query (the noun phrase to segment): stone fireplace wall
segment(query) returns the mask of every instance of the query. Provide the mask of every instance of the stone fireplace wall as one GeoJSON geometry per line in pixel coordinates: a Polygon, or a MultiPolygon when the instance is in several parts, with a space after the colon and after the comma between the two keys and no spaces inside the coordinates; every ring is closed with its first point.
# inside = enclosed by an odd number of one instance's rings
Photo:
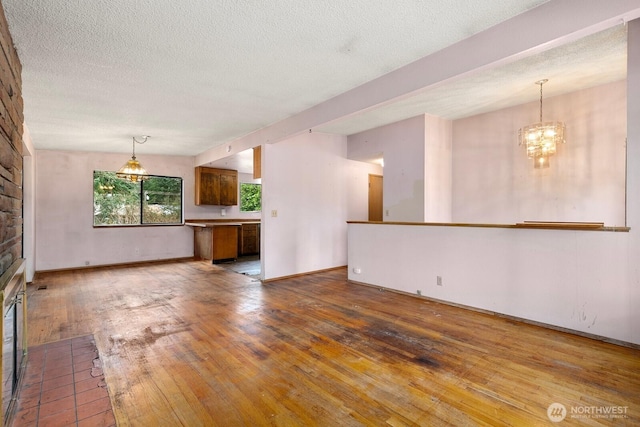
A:
{"type": "Polygon", "coordinates": [[[22,187],[23,155],[23,107],[21,73],[21,64],[10,34],[3,8],[0,2],[0,275],[4,272],[18,259],[22,257],[22,240],[23,230],[22,207],[23,196],[22,187]]]}

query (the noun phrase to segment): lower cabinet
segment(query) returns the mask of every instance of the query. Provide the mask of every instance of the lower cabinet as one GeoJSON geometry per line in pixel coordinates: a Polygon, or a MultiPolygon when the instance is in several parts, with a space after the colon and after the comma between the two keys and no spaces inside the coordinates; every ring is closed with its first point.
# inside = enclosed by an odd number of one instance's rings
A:
{"type": "Polygon", "coordinates": [[[204,259],[211,259],[214,263],[223,260],[235,260],[238,256],[238,242],[241,225],[230,225],[222,224],[211,227],[198,227],[194,228],[194,255],[199,258],[204,259]]]}
{"type": "Polygon", "coordinates": [[[252,255],[260,253],[260,223],[246,223],[242,225],[241,230],[241,234],[239,242],[239,249],[241,255],[252,255]]]}
{"type": "Polygon", "coordinates": [[[239,232],[240,226],[236,225],[221,225],[212,227],[213,233],[212,232],[213,245],[212,243],[213,262],[224,260],[237,259],[238,255],[237,244],[239,236],[239,232]]]}

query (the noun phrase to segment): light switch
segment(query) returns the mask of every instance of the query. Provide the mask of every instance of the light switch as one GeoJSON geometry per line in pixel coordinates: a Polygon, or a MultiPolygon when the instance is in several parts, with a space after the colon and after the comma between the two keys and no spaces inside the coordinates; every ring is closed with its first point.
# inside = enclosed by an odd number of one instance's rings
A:
{"type": "Polygon", "coordinates": [[[278,215],[278,214],[277,210],[272,210],[271,212],[271,216],[273,217],[277,217],[278,215]]]}

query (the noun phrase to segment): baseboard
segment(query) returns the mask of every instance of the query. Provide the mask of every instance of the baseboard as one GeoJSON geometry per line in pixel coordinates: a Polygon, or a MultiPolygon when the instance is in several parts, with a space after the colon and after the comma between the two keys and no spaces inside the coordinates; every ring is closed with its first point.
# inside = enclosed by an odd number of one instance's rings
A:
{"type": "Polygon", "coordinates": [[[267,283],[277,281],[293,278],[309,275],[321,273],[338,270],[342,269],[346,269],[348,267],[345,265],[343,266],[333,267],[325,269],[317,270],[301,273],[273,278],[266,279],[262,280],[263,283],[267,283]]]}
{"type": "Polygon", "coordinates": [[[165,263],[189,261],[200,260],[192,256],[190,257],[173,258],[165,259],[149,260],[129,262],[106,264],[83,266],[61,268],[59,269],[37,270],[34,274],[34,282],[37,278],[37,274],[41,274],[59,272],[64,272],[80,270],[94,269],[109,268],[120,267],[135,266],[147,264],[165,263]]]}

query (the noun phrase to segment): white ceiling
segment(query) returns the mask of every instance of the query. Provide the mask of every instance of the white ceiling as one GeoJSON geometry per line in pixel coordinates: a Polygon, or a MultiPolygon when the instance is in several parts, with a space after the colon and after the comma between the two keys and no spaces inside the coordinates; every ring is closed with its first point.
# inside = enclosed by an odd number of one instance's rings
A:
{"type": "MultiPolygon", "coordinates": [[[[619,25],[581,39],[502,66],[480,71],[440,86],[424,89],[402,100],[357,114],[324,126],[320,126],[315,130],[349,135],[372,128],[374,123],[379,126],[426,113],[452,120],[497,110],[539,99],[540,89],[536,82],[544,78],[549,80],[543,87],[544,98],[563,94],[620,80],[626,78],[627,46],[626,26],[619,25]]],[[[533,122],[538,117],[532,117],[533,122]]]]}
{"type": "MultiPolygon", "coordinates": [[[[2,0],[11,32],[23,66],[23,92],[26,120],[36,149],[130,152],[133,135],[152,135],[140,152],[150,154],[195,155],[284,119],[546,2],[542,0],[447,1],[435,0],[385,0],[319,1],[282,0],[274,2],[209,0],[101,0],[53,3],[49,0],[2,0]]],[[[545,97],[626,77],[626,27],[621,26],[495,69],[485,71],[413,94],[407,98],[338,120],[313,130],[350,134],[424,113],[455,119],[537,99],[539,90],[533,83],[543,77],[551,80],[545,87],[545,97]],[[523,89],[523,81],[532,83],[523,89]]]]}

